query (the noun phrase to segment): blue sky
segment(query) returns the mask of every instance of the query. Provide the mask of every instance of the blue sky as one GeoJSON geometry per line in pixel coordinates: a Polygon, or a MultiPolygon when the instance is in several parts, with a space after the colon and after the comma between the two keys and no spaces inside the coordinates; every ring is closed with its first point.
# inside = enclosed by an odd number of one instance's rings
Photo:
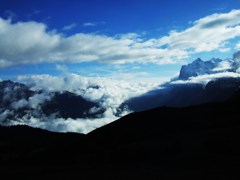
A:
{"type": "Polygon", "coordinates": [[[240,0],[203,0],[199,1],[193,0],[123,0],[119,1],[109,0],[90,0],[86,1],[68,0],[55,1],[51,0],[38,1],[34,0],[2,0],[0,4],[0,37],[2,41],[0,45],[0,79],[14,79],[18,76],[24,75],[47,74],[57,76],[63,76],[69,73],[73,73],[85,76],[98,77],[104,77],[132,79],[141,77],[148,78],[166,78],[175,76],[182,64],[190,62],[198,57],[207,60],[213,57],[226,58],[230,57],[240,46],[240,0]]]}

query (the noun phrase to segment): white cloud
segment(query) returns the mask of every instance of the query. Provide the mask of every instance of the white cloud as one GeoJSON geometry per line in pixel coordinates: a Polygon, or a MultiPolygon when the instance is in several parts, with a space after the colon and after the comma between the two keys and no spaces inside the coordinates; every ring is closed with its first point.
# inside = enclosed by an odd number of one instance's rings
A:
{"type": "Polygon", "coordinates": [[[88,100],[100,103],[106,108],[119,108],[117,107],[126,100],[132,97],[137,96],[146,92],[154,88],[159,85],[159,82],[143,82],[142,80],[136,81],[117,80],[109,78],[97,78],[85,77],[75,74],[69,74],[63,77],[59,77],[47,75],[23,76],[19,76],[18,80],[25,83],[34,89],[41,89],[45,90],[49,92],[62,91],[67,91],[75,93],[82,96],[88,100]]]}
{"type": "Polygon", "coordinates": [[[230,70],[234,67],[232,67],[232,62],[230,61],[221,61],[216,68],[215,68],[211,71],[225,71],[230,70]]]}
{"type": "MultiPolygon", "coordinates": [[[[142,47],[136,47],[140,40],[133,37],[116,37],[110,37],[102,35],[79,33],[71,36],[65,37],[55,31],[48,31],[45,24],[32,21],[28,22],[22,22],[14,23],[9,20],[0,19],[0,67],[4,67],[19,64],[30,64],[48,62],[56,62],[77,63],[89,61],[96,61],[104,63],[120,63],[143,62],[157,61],[162,54],[170,54],[167,56],[173,56],[174,52],[163,52],[166,51],[152,47],[147,47],[143,44],[142,47]]],[[[171,63],[171,60],[163,59],[162,58],[161,63],[171,63]]],[[[182,56],[179,52],[177,56],[182,56]]]]}
{"type": "Polygon", "coordinates": [[[1,38],[0,47],[0,67],[2,67],[17,64],[23,64],[40,63],[45,61],[45,59],[49,59],[54,48],[58,44],[60,40],[60,36],[55,34],[52,32],[46,32],[46,27],[44,24],[31,21],[32,22],[19,22],[15,24],[12,23],[11,20],[5,20],[0,18],[0,40],[1,38]]]}
{"type": "MultiPolygon", "coordinates": [[[[19,64],[31,64],[47,62],[56,63],[62,62],[69,63],[79,63],[89,61],[95,61],[103,63],[121,64],[126,63],[146,63],[150,62],[160,64],[167,64],[178,63],[189,57],[192,53],[207,52],[217,50],[223,52],[230,51],[229,47],[226,47],[229,40],[236,38],[240,36],[240,10],[233,10],[228,13],[219,13],[210,15],[195,21],[190,28],[179,32],[175,31],[171,31],[169,35],[158,39],[150,39],[146,40],[136,33],[130,33],[121,35],[117,35],[112,37],[103,35],[78,33],[70,36],[65,36],[55,30],[49,31],[45,24],[33,21],[13,23],[11,20],[7,20],[0,18],[0,67],[4,67],[19,64]]],[[[94,25],[94,23],[89,22],[84,25],[94,25]]],[[[66,26],[65,29],[71,28],[66,26]]]]}
{"type": "MultiPolygon", "coordinates": [[[[80,130],[77,132],[87,132],[114,120],[118,119],[120,117],[116,117],[116,113],[119,112],[119,107],[122,103],[128,99],[142,94],[154,89],[159,85],[159,81],[151,82],[144,82],[143,80],[135,81],[119,80],[108,78],[99,78],[85,77],[74,74],[69,74],[63,77],[59,77],[47,75],[23,76],[19,76],[18,80],[25,83],[30,86],[34,90],[44,90],[43,94],[39,94],[35,95],[28,100],[29,106],[38,110],[39,104],[51,98],[51,92],[59,92],[68,91],[80,95],[84,98],[90,101],[98,103],[101,108],[106,110],[99,118],[95,119],[78,119],[74,120],[72,119],[52,118],[57,120],[52,124],[43,119],[45,118],[52,119],[48,117],[37,116],[37,117],[31,115],[24,117],[22,122],[29,124],[33,126],[45,127],[49,130],[56,130],[60,128],[62,132],[68,130],[75,131],[80,130]],[[71,127],[70,124],[75,124],[76,127],[71,127]],[[32,121],[37,123],[34,125],[32,121]],[[65,123],[66,127],[63,126],[65,123]],[[76,128],[76,129],[71,129],[72,128],[76,128]]],[[[130,112],[127,110],[123,110],[120,114],[120,116],[125,115],[130,112]]],[[[89,112],[93,112],[98,110],[96,107],[88,110],[89,112]]],[[[33,113],[38,114],[38,111],[33,113]]]]}

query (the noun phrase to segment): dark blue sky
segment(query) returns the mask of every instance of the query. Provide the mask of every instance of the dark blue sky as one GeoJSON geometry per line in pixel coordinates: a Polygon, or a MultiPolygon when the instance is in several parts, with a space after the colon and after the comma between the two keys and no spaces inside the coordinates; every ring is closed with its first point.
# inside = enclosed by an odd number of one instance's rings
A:
{"type": "MultiPolygon", "coordinates": [[[[62,73],[61,68],[56,68],[56,64],[62,67],[68,72],[76,73],[84,75],[89,75],[110,76],[116,73],[135,73],[146,72],[150,78],[159,76],[168,77],[175,75],[182,64],[189,62],[200,56],[206,60],[211,57],[227,58],[235,51],[234,47],[239,41],[239,35],[221,40],[214,38],[214,44],[197,41],[196,43],[202,43],[201,47],[197,47],[196,44],[185,48],[176,48],[176,42],[172,43],[175,39],[183,42],[188,36],[180,34],[176,37],[171,37],[166,44],[162,44],[163,36],[170,36],[169,32],[187,32],[187,29],[195,27],[197,20],[210,16],[215,13],[228,15],[227,19],[239,17],[231,14],[232,10],[240,8],[240,1],[236,0],[203,0],[199,1],[193,0],[118,0],[63,0],[59,1],[55,0],[2,0],[0,3],[0,17],[4,20],[11,18],[10,26],[21,22],[25,23],[34,22],[47,26],[44,31],[47,35],[54,34],[63,38],[59,44],[55,46],[50,50],[44,50],[45,53],[51,52],[49,56],[43,57],[39,55],[43,50],[39,49],[39,45],[32,47],[32,51],[39,51],[40,53],[32,55],[29,49],[25,50],[13,50],[17,53],[13,55],[2,55],[3,62],[2,69],[0,69],[0,78],[11,78],[20,75],[44,74],[61,75],[62,73]],[[59,53],[52,55],[55,51],[61,49],[64,53],[66,49],[62,50],[63,44],[67,38],[72,37],[80,33],[84,36],[73,41],[81,42],[85,43],[90,41],[95,44],[94,40],[98,38],[112,39],[118,41],[121,37],[130,33],[135,33],[134,43],[127,44],[125,48],[125,42],[120,42],[119,49],[106,49],[106,46],[112,47],[112,43],[108,42],[100,47],[95,47],[111,53],[109,56],[100,52],[95,52],[91,45],[90,53],[74,51],[68,49],[67,52],[58,59],[59,53]],[[148,43],[154,38],[154,45],[145,46],[144,42],[148,43]],[[85,59],[79,58],[80,55],[87,55],[89,56],[85,59]],[[165,56],[161,57],[161,53],[156,52],[159,48],[165,56]],[[86,37],[84,35],[101,36],[99,37],[86,37]],[[135,55],[146,50],[146,54],[135,55]],[[150,52],[157,53],[152,58],[150,52]],[[21,61],[14,57],[24,57],[21,61]],[[93,54],[96,58],[87,59],[93,54]],[[127,51],[121,54],[122,48],[127,51]],[[177,54],[171,55],[175,52],[180,54],[181,58],[177,54]],[[210,49],[202,46],[212,46],[210,49]],[[142,59],[146,55],[146,62],[142,59]],[[41,59],[35,62],[36,57],[41,59]],[[137,37],[141,39],[137,41],[137,37]],[[129,51],[129,55],[125,56],[129,51]],[[144,47],[139,49],[139,46],[144,47]],[[114,54],[113,52],[120,51],[114,54]]],[[[19,33],[19,27],[13,26],[15,36],[26,36],[19,33]]],[[[219,15],[213,21],[223,18],[219,15]]],[[[191,41],[187,38],[185,42],[191,44],[191,41]]],[[[234,26],[238,26],[240,22],[235,22],[234,26]]],[[[11,35],[5,32],[4,36],[11,35]]],[[[31,35],[31,31],[27,32],[31,35]]]]}
{"type": "Polygon", "coordinates": [[[79,25],[78,30],[76,27],[75,32],[79,30],[86,32],[103,31],[101,32],[113,35],[120,33],[126,33],[140,31],[145,31],[153,33],[155,36],[159,36],[176,27],[177,28],[184,28],[188,25],[188,21],[192,21],[216,12],[227,12],[231,10],[240,7],[240,2],[236,0],[235,1],[223,0],[222,1],[216,0],[203,0],[199,1],[193,0],[186,0],[182,1],[178,0],[118,0],[90,0],[86,1],[80,0],[40,0],[2,0],[0,8],[2,18],[3,17],[7,17],[13,13],[15,14],[13,20],[18,21],[23,20],[27,21],[32,20],[48,23],[49,28],[60,29],[67,24],[76,23],[79,25]],[[86,22],[103,22],[102,27],[82,28],[80,25],[86,22]],[[159,31],[157,33],[153,31],[159,31]]]}

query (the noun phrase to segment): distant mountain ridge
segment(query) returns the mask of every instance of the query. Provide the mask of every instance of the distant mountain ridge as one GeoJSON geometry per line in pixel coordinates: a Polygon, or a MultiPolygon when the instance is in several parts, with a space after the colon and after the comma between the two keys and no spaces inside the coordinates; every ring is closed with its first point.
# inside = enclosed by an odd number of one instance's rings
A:
{"type": "Polygon", "coordinates": [[[232,59],[223,60],[214,58],[208,61],[204,61],[199,58],[187,65],[182,65],[179,76],[171,81],[161,85],[159,89],[153,90],[142,95],[128,100],[121,106],[127,106],[131,110],[138,112],[164,106],[173,107],[183,107],[205,103],[214,102],[218,102],[223,101],[227,99],[232,96],[235,91],[239,89],[240,85],[240,75],[237,71],[238,67],[238,60],[240,63],[240,53],[238,52],[234,54],[232,59]]]}
{"type": "Polygon", "coordinates": [[[236,72],[240,65],[240,51],[234,53],[232,58],[230,59],[222,60],[218,58],[213,58],[207,61],[203,61],[203,60],[199,58],[195,60],[191,63],[182,66],[178,78],[181,80],[186,80],[192,77],[196,77],[200,75],[213,74],[219,73],[222,72],[236,72]]]}

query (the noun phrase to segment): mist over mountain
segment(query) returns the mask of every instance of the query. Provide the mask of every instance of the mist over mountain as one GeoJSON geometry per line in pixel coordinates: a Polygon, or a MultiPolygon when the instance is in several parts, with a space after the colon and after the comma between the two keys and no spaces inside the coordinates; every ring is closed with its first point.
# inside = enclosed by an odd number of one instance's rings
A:
{"type": "Polygon", "coordinates": [[[55,121],[59,123],[57,119],[66,119],[66,121],[69,119],[76,119],[80,118],[84,119],[101,117],[101,114],[106,110],[101,108],[98,103],[87,100],[81,96],[67,91],[59,92],[51,92],[31,90],[28,86],[20,83],[9,81],[2,81],[0,84],[1,89],[0,92],[0,116],[1,124],[7,125],[26,124],[36,127],[40,127],[44,128],[44,122],[46,125],[46,129],[53,130],[57,131],[57,126],[55,130],[53,125],[52,129],[51,128],[55,121]]]}
{"type": "Polygon", "coordinates": [[[124,105],[129,107],[132,111],[141,111],[145,110],[159,107],[163,106],[176,107],[183,107],[205,103],[212,102],[216,102],[223,101],[227,99],[232,96],[235,91],[239,89],[240,83],[240,74],[238,73],[239,63],[238,65],[239,57],[239,52],[234,54],[232,59],[220,60],[222,59],[212,59],[208,61],[204,61],[199,58],[187,65],[182,66],[178,77],[174,79],[167,83],[160,85],[158,89],[148,92],[138,97],[135,97],[125,102],[124,105]]]}

